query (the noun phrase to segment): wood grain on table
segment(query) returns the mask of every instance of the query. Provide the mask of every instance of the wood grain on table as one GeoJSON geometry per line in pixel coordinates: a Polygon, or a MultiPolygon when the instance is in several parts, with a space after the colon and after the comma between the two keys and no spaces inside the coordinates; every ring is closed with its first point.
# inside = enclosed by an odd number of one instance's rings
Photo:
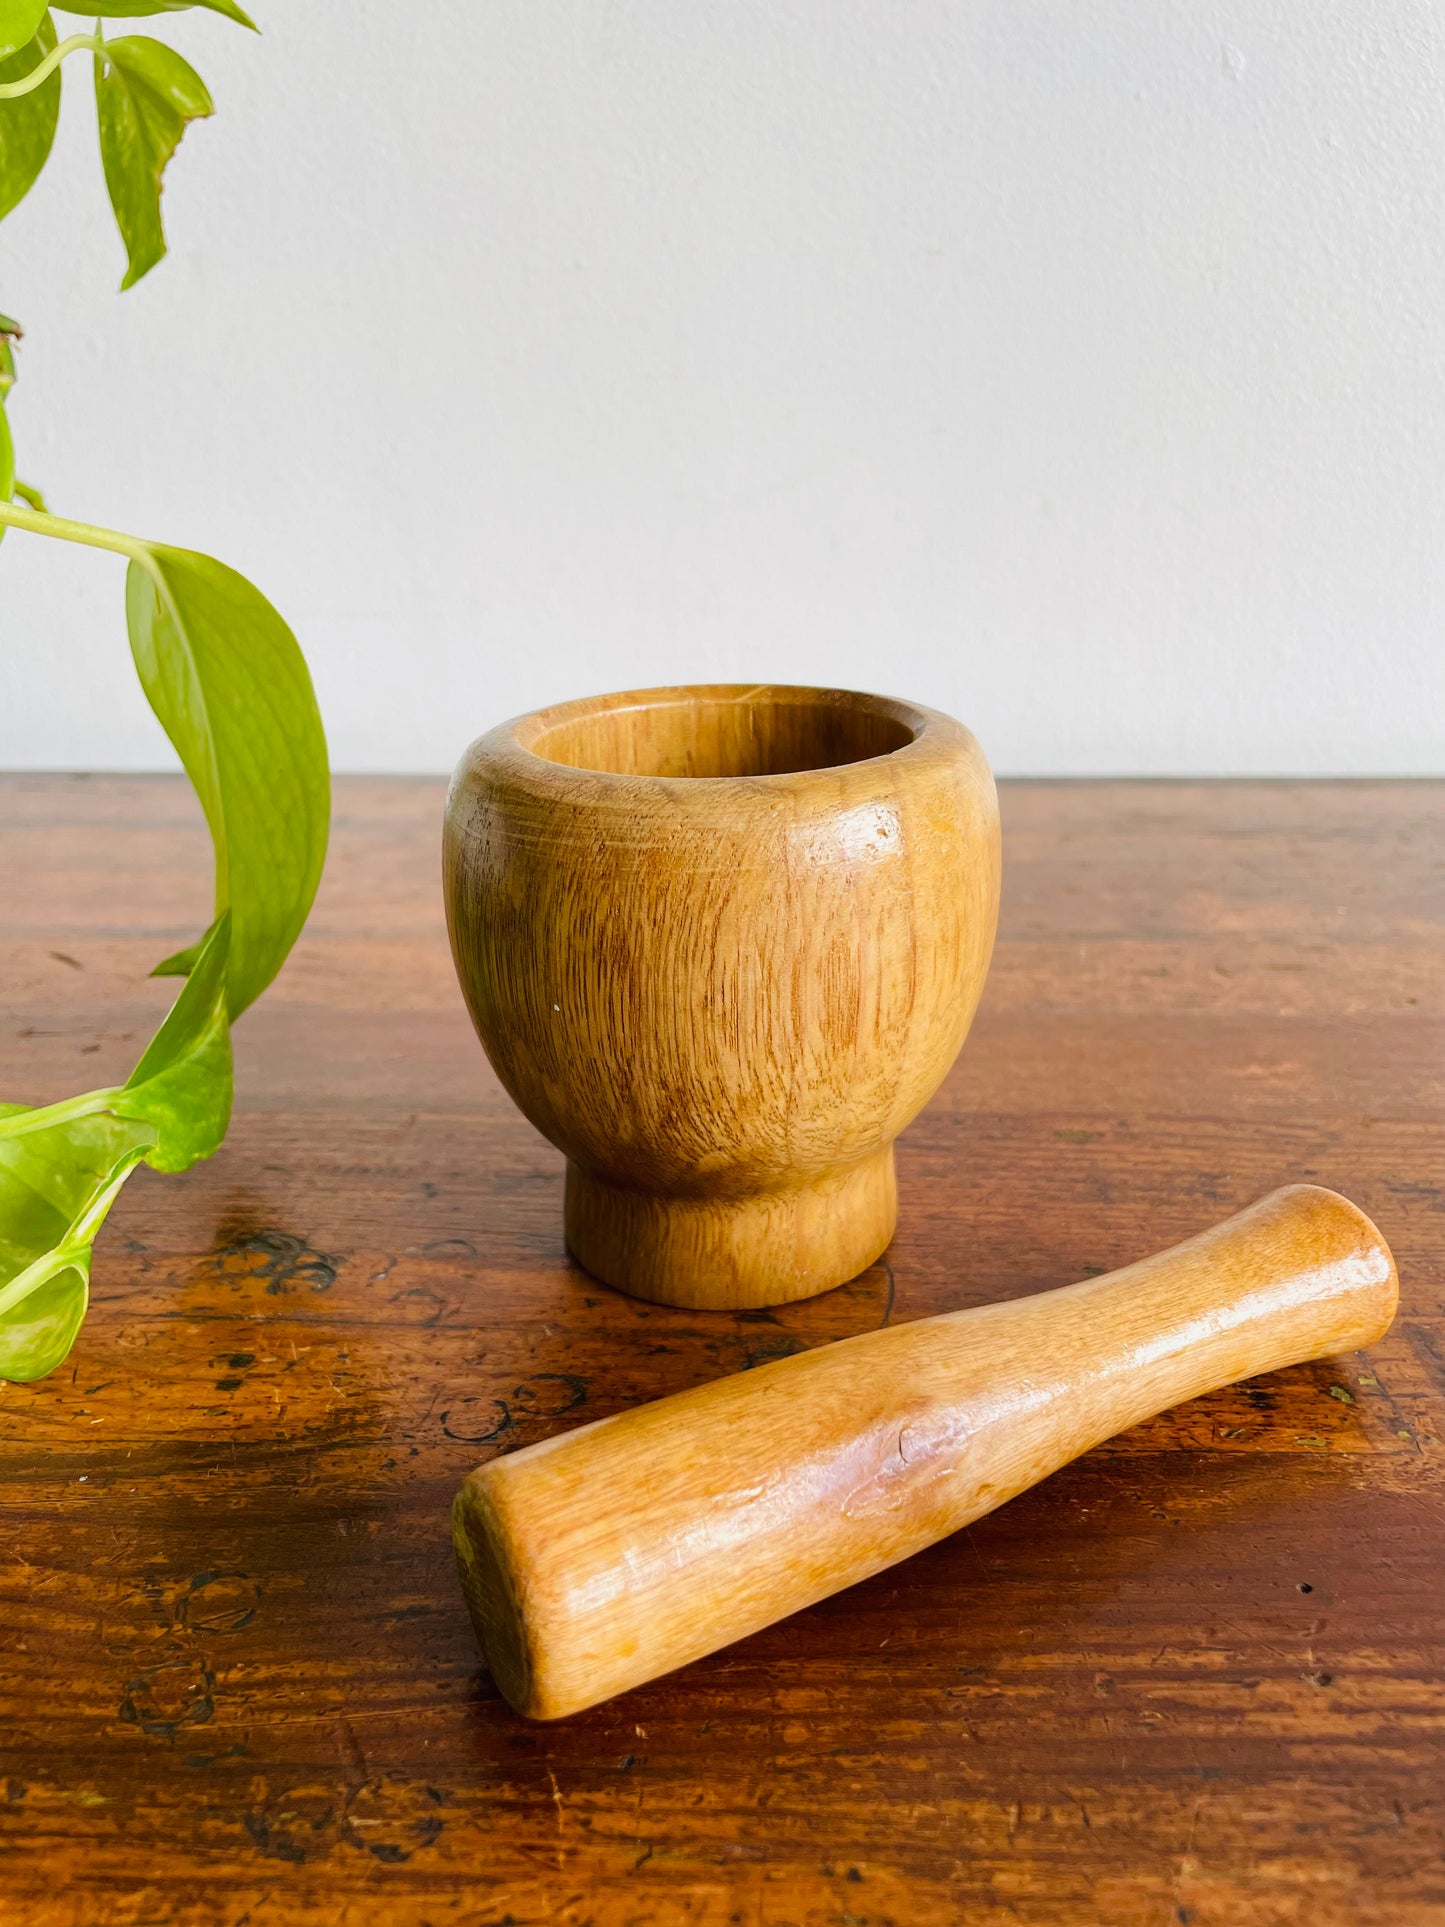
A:
{"type": "MultiPolygon", "coordinates": [[[[314,918],[284,976],[237,1030],[238,1112],[222,1153],[183,1178],[136,1175],[99,1241],[90,1317],[66,1366],[41,1384],[0,1388],[0,1917],[42,1926],[617,1927],[674,1921],[764,1927],[922,1927],[972,1921],[1058,1927],[1420,1927],[1445,1922],[1445,1274],[1445,786],[1422,784],[1006,784],[1004,916],[989,986],[961,1063],[898,1148],[901,1226],[885,1262],[827,1297],[764,1313],[691,1314],[622,1298],[572,1268],[561,1249],[562,1160],[509,1106],[472,1037],[450,967],[439,895],[440,781],[342,780],[331,859],[314,918]],[[1152,1252],[1295,1178],[1341,1188],[1376,1219],[1400,1263],[1401,1317],[1376,1348],[1210,1395],[1143,1425],[916,1559],[658,1684],[546,1729],[516,1719],[481,1669],[455,1575],[447,1514],[459,1478],[490,1454],[713,1376],[884,1323],[1038,1291],[1152,1252]]],[[[0,1079],[6,1099],[43,1102],[125,1076],[174,990],[143,973],[207,921],[209,844],[185,785],[160,778],[0,779],[0,1079]]]]}

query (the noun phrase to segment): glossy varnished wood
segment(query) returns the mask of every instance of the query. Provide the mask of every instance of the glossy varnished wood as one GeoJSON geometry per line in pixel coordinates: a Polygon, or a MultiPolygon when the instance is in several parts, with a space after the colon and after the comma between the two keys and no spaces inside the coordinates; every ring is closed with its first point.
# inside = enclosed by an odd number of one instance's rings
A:
{"type": "Polygon", "coordinates": [[[1321,1186],[1290,1185],[1168,1251],[1072,1286],[859,1334],[608,1417],[483,1464],[462,1483],[453,1514],[460,1578],[491,1675],[517,1710],[537,1719],[563,1718],[647,1682],[867,1579],[979,1519],[1093,1447],[1184,1400],[1271,1370],[1371,1345],[1386,1333],[1398,1303],[1397,1271],[1376,1227],[1348,1201],[1321,1186]]]}
{"type": "MultiPolygon", "coordinates": [[[[833,1294],[769,1312],[701,1317],[615,1295],[568,1266],[561,1243],[562,1163],[488,1078],[457,992],[441,916],[437,839],[444,784],[342,784],[333,857],[314,923],[288,970],[237,1032],[240,1109],[224,1152],[184,1179],[136,1178],[101,1239],[91,1319],[67,1368],[41,1385],[0,1389],[0,1835],[6,1909],[37,1927],[250,1922],[250,1927],[585,1922],[817,1927],[991,1921],[1055,1927],[1436,1927],[1444,1919],[1445,1497],[1438,1482],[1445,1288],[1445,791],[1430,785],[1006,785],[1004,914],[988,987],[960,1066],[898,1145],[901,1228],[886,1262],[833,1294]],[[837,1337],[1045,1289],[1131,1262],[1292,1179],[1333,1185],[1359,1201],[1389,1239],[1401,1269],[1401,1316],[1377,1346],[1197,1399],[1127,1433],[926,1553],[655,1685],[550,1727],[519,1722],[480,1669],[449,1546],[448,1511],[457,1482],[485,1455],[837,1337]]],[[[191,934],[210,897],[208,842],[180,783],[14,778],[0,785],[4,1092],[35,1101],[123,1076],[173,988],[142,973],[191,934]]]]}
{"type": "Polygon", "coordinates": [[[955,1059],[981,995],[994,937],[999,897],[999,812],[989,768],[971,733],[945,714],[884,697],[804,686],[681,686],[582,699],[504,723],[474,743],[458,765],[445,812],[444,885],[458,978],[493,1066],[521,1109],[568,1157],[564,1214],[568,1249],[593,1276],[655,1302],[709,1309],[758,1308],[816,1295],[860,1274],[886,1250],[898,1218],[893,1141],[935,1091],[955,1059]]]}

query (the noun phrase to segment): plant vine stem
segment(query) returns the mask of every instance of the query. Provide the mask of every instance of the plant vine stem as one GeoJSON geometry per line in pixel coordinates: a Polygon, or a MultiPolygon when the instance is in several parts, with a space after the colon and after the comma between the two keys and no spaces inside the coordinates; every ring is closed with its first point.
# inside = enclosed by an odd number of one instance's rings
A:
{"type": "Polygon", "coordinates": [[[0,1119],[0,1140],[18,1138],[86,1117],[112,1111],[122,1087],[107,1087],[36,1109],[17,1112],[0,1119]]]}
{"type": "Polygon", "coordinates": [[[0,502],[0,526],[10,526],[33,533],[113,552],[144,563],[148,560],[147,545],[140,539],[115,531],[59,517],[11,502],[0,502]]]}
{"type": "Polygon", "coordinates": [[[0,100],[17,98],[38,89],[69,53],[86,50],[104,55],[106,44],[100,34],[90,35],[82,33],[70,36],[60,42],[28,73],[15,82],[0,84],[0,100]]]}

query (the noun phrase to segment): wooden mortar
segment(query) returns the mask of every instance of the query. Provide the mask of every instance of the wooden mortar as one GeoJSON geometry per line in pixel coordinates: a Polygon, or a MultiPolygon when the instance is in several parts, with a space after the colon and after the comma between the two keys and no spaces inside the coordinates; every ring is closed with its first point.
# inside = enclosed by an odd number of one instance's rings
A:
{"type": "Polygon", "coordinates": [[[644,1298],[690,1307],[737,1308],[781,1303],[830,1289],[867,1268],[889,1244],[897,1217],[892,1141],[936,1089],[960,1049],[984,985],[1000,893],[997,800],[988,767],[971,733],[947,716],[912,704],[846,691],[779,686],[663,688],[567,703],[501,725],[469,748],[450,787],[444,833],[445,892],[453,952],[466,1000],[487,1053],[516,1104],[568,1158],[564,1216],[569,1250],[595,1276],[644,1298]]]}

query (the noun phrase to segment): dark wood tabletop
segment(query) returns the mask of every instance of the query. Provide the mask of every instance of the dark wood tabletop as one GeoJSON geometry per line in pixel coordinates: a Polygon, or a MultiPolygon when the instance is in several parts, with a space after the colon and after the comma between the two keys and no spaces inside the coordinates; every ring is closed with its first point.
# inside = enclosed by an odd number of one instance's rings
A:
{"type": "MultiPolygon", "coordinates": [[[[833,1294],[771,1313],[693,1314],[632,1302],[575,1270],[561,1244],[562,1160],[509,1105],[472,1036],[451,971],[439,896],[440,781],[342,780],[331,857],[314,919],[283,976],[237,1030],[238,1111],[222,1152],[184,1177],[135,1176],[97,1245],[91,1315],[68,1362],[43,1383],[0,1387],[0,1913],[32,1927],[532,1927],[688,1922],[746,1927],[914,1927],[990,1921],[1057,1927],[1421,1927],[1445,1922],[1445,785],[1061,783],[1006,785],[1003,928],[975,1032],[940,1095],[899,1143],[901,1229],[885,1261],[833,1294]],[[1400,1262],[1401,1317],[1380,1346],[1200,1398],[1112,1442],[925,1555],[663,1681],[555,1726],[526,1725],[499,1698],[480,1663],[455,1577],[448,1511],[459,1478],[486,1457],[629,1404],[851,1333],[1076,1280],[1172,1243],[1286,1180],[1336,1186],[1374,1215],[1400,1262]]],[[[0,783],[4,1097],[41,1102],[124,1078],[175,988],[144,973],[208,919],[209,843],[180,780],[11,776],[0,783]]]]}

